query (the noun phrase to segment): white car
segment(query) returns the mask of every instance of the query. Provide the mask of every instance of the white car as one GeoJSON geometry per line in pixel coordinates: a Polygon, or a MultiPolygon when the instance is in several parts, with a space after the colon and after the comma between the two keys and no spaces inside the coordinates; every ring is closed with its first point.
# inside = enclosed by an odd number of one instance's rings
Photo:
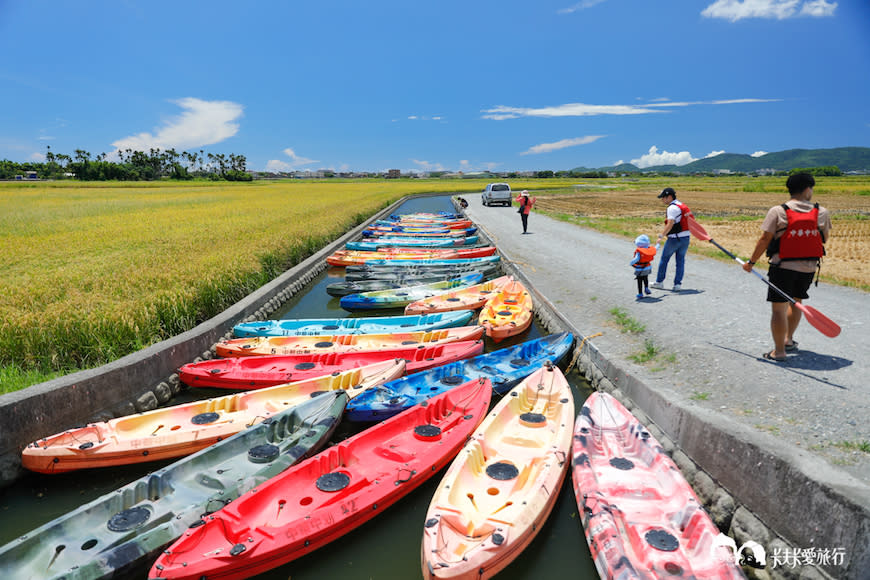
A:
{"type": "Polygon", "coordinates": [[[502,204],[506,206],[510,206],[512,202],[512,192],[509,184],[505,183],[489,183],[486,187],[481,196],[483,206],[490,206],[494,204],[502,204]]]}

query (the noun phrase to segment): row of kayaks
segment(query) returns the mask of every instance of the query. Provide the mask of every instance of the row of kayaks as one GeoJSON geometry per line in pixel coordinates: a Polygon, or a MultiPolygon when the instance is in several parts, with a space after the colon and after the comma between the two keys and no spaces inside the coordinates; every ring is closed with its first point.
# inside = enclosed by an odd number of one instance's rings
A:
{"type": "MultiPolygon", "coordinates": [[[[230,388],[234,393],[89,425],[35,441],[22,452],[23,464],[34,471],[49,473],[178,457],[177,461],[60,517],[0,548],[0,567],[13,578],[103,578],[137,572],[150,565],[149,578],[247,578],[286,563],[328,544],[373,518],[446,467],[420,527],[423,578],[489,578],[513,562],[546,522],[569,472],[590,550],[601,578],[737,578],[744,577],[691,488],[651,434],[617,401],[605,393],[591,393],[577,416],[572,389],[558,366],[573,348],[572,334],[554,334],[485,353],[484,324],[491,317],[511,318],[511,309],[532,311],[530,294],[514,279],[490,275],[475,283],[477,296],[457,289],[428,298],[402,315],[354,319],[266,321],[242,325],[217,349],[223,358],[184,365],[178,375],[190,386],[230,388]],[[355,435],[327,446],[341,420],[359,425],[355,435]]],[[[463,217],[416,214],[372,225],[387,233],[474,230],[463,217]]],[[[378,276],[399,264],[391,258],[377,258],[385,262],[350,266],[378,276]]]]}

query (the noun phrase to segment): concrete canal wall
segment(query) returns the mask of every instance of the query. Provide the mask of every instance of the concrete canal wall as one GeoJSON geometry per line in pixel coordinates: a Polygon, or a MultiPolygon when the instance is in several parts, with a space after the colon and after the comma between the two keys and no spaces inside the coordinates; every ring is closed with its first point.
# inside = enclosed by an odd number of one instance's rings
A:
{"type": "MultiPolygon", "coordinates": [[[[537,319],[548,332],[571,331],[577,338],[572,360],[580,373],[596,388],[607,391],[621,400],[649,429],[673,458],[700,497],[720,529],[728,531],[738,546],[751,539],[769,550],[790,548],[793,539],[780,536],[775,530],[814,525],[819,535],[829,533],[831,521],[837,520],[838,537],[851,551],[847,578],[867,578],[870,556],[865,510],[800,480],[801,493],[813,494],[811,505],[819,506],[811,511],[790,513],[791,521],[782,521],[782,515],[751,510],[753,492],[781,489],[795,475],[788,461],[746,444],[745,440],[718,424],[715,417],[679,408],[607,359],[592,343],[583,340],[584,334],[563,316],[514,264],[505,261],[502,268],[524,282],[535,298],[537,319]],[[723,487],[712,474],[753,466],[751,475],[744,471],[732,472],[732,478],[756,481],[754,485],[723,487]]],[[[89,422],[150,410],[170,400],[181,388],[175,370],[185,363],[212,358],[214,344],[230,335],[232,327],[239,322],[265,319],[326,268],[325,258],[348,241],[357,237],[367,225],[361,225],[217,316],[187,332],[96,369],[82,371],[0,397],[0,486],[8,485],[21,475],[20,449],[37,438],[89,422]]],[[[798,573],[787,567],[769,568],[751,573],[757,578],[788,578],[819,579],[835,577],[814,566],[802,566],[798,573]]],[[[406,199],[393,204],[372,218],[377,220],[394,212],[406,199]]]]}

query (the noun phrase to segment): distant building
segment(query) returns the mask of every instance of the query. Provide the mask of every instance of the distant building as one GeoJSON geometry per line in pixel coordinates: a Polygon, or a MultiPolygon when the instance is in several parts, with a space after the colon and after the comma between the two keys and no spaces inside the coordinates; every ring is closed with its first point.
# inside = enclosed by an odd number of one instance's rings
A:
{"type": "Polygon", "coordinates": [[[385,177],[388,179],[396,179],[401,177],[401,171],[398,169],[389,169],[385,177]]]}
{"type": "Polygon", "coordinates": [[[26,174],[26,179],[38,179],[38,175],[36,171],[27,171],[26,174]]]}

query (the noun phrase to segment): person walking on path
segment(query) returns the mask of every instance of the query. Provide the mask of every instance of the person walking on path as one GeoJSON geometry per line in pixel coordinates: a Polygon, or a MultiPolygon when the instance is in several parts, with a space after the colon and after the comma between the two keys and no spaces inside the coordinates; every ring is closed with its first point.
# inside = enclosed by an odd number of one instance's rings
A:
{"type": "MultiPolygon", "coordinates": [[[[808,298],[807,292],[820,265],[820,261],[825,252],[824,244],[828,238],[831,227],[829,211],[817,203],[811,203],[815,181],[812,175],[805,173],[798,173],[787,178],[786,186],[791,197],[787,202],[769,209],[761,227],[763,233],[758,240],[749,260],[742,265],[745,272],[752,272],[752,267],[765,251],[769,259],[768,280],[798,302],[808,298]]],[[[793,338],[802,316],[801,311],[772,288],[768,288],[767,301],[771,303],[771,316],[770,327],[775,349],[762,354],[765,359],[780,362],[785,361],[788,352],[796,352],[798,343],[793,338]]]]}
{"type": "Polygon", "coordinates": [[[528,190],[523,190],[518,196],[516,200],[520,205],[518,212],[521,216],[523,229],[523,234],[527,234],[528,218],[529,214],[536,200],[536,197],[529,198],[528,190]]]}
{"type": "Polygon", "coordinates": [[[658,248],[651,248],[649,237],[645,234],[641,234],[635,240],[635,253],[630,263],[634,268],[634,272],[637,283],[637,299],[642,299],[645,294],[651,294],[649,287],[648,277],[652,270],[651,264],[658,248]]]}
{"type": "Polygon", "coordinates": [[[656,277],[656,281],[650,286],[661,290],[667,274],[667,267],[671,257],[675,255],[676,267],[673,291],[680,291],[685,269],[685,259],[690,243],[690,236],[688,221],[692,216],[690,209],[684,204],[676,199],[676,191],[670,187],[665,187],[657,197],[667,204],[665,224],[662,231],[658,236],[658,240],[666,239],[656,277]]]}

